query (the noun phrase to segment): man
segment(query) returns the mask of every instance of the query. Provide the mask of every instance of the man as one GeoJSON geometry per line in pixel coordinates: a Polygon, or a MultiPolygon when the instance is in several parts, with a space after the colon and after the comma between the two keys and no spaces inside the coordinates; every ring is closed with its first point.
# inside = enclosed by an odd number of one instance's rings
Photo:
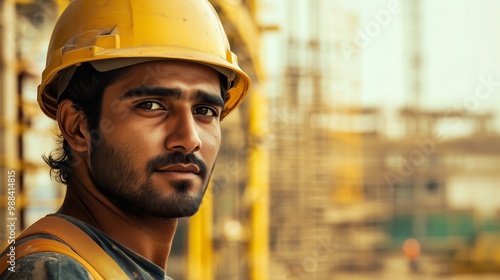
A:
{"type": "Polygon", "coordinates": [[[188,217],[197,212],[214,166],[221,140],[220,121],[241,102],[249,86],[249,78],[239,67],[235,56],[231,51],[219,18],[207,0],[73,0],[55,26],[48,52],[47,64],[38,93],[39,104],[44,113],[57,121],[61,132],[61,152],[45,158],[57,180],[67,185],[67,193],[61,208],[25,231],[3,254],[1,279],[166,279],[167,260],[179,217],[188,217]]]}

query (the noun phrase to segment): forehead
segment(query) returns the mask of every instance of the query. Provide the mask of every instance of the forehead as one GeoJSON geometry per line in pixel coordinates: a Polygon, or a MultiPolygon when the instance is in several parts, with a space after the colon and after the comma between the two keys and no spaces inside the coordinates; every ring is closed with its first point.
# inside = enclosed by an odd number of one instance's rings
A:
{"type": "Polygon", "coordinates": [[[138,82],[140,82],[145,85],[155,85],[161,82],[172,80],[181,80],[187,83],[199,83],[218,84],[220,83],[219,76],[219,72],[212,68],[205,65],[190,62],[170,60],[161,60],[155,61],[147,62],[127,67],[119,80],[132,80],[138,82]]]}

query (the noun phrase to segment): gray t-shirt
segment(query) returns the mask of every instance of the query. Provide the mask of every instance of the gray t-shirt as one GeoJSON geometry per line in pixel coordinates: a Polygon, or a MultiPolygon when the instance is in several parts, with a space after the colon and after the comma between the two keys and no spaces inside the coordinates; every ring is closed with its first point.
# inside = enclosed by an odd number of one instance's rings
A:
{"type": "MultiPolygon", "coordinates": [[[[30,279],[51,280],[60,279],[69,280],[74,279],[82,280],[93,279],[89,272],[76,260],[63,254],[52,252],[41,252],[28,255],[16,260],[15,273],[8,270],[3,271],[0,275],[0,279],[30,279]]],[[[80,228],[108,253],[131,279],[153,279],[172,280],[165,272],[162,268],[115,241],[97,229],[74,218],[65,215],[55,214],[50,215],[66,219],[80,228]]],[[[30,236],[16,242],[17,246],[28,240],[36,238],[42,238],[56,240],[60,241],[52,236],[45,234],[39,234],[30,236]]],[[[8,250],[5,250],[1,255],[7,254],[8,250]]]]}

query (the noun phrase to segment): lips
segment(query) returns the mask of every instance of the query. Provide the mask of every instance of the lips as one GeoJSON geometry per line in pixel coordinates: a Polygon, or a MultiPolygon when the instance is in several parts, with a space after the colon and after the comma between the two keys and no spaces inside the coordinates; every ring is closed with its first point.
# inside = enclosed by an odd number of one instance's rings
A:
{"type": "Polygon", "coordinates": [[[157,156],[149,160],[147,164],[147,169],[150,176],[154,173],[161,175],[164,179],[177,181],[180,180],[191,180],[197,178],[201,178],[202,180],[206,180],[208,175],[207,167],[203,160],[202,160],[193,154],[185,154],[176,151],[171,153],[157,156]]]}
{"type": "Polygon", "coordinates": [[[174,172],[191,173],[198,174],[200,173],[200,169],[197,165],[193,164],[172,164],[174,165],[169,165],[161,168],[156,171],[163,172],[174,172]]]}

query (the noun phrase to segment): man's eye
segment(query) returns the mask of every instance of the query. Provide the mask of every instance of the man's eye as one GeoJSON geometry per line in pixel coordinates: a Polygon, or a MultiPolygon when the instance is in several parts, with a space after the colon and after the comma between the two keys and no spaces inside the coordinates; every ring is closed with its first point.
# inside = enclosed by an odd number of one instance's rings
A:
{"type": "Polygon", "coordinates": [[[137,107],[141,109],[154,111],[155,110],[164,110],[164,107],[159,104],[159,103],[151,101],[147,101],[149,102],[143,102],[137,105],[137,107]]]}
{"type": "Polygon", "coordinates": [[[197,115],[200,115],[208,117],[217,117],[218,115],[218,111],[213,108],[205,106],[200,106],[193,109],[193,113],[197,115]]]}

